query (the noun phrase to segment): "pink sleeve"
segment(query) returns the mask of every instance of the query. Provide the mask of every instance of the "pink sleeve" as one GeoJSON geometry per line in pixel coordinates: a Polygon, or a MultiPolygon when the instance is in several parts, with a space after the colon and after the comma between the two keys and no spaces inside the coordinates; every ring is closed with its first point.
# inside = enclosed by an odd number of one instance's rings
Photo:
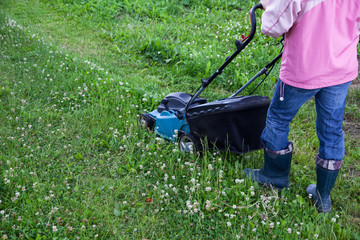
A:
{"type": "Polygon", "coordinates": [[[262,21],[261,30],[263,34],[268,35],[274,37],[278,37],[287,32],[293,25],[296,21],[299,13],[301,9],[301,0],[281,0],[283,1],[275,0],[269,0],[268,6],[262,16],[262,21]]]}
{"type": "Polygon", "coordinates": [[[359,33],[360,36],[360,11],[357,19],[357,21],[359,33]]]}

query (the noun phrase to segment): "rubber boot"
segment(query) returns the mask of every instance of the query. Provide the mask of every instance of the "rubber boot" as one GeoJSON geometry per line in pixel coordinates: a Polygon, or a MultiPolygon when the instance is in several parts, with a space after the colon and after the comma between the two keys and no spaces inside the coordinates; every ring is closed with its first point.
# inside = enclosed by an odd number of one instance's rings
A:
{"type": "Polygon", "coordinates": [[[326,213],[331,211],[331,203],[330,192],[334,185],[338,174],[340,170],[329,170],[316,165],[317,183],[318,184],[310,184],[307,188],[306,190],[307,194],[311,194],[316,207],[319,213],[323,212],[326,213]]]}
{"type": "Polygon", "coordinates": [[[276,152],[264,149],[264,166],[260,169],[245,169],[244,171],[247,176],[251,178],[252,181],[257,182],[261,185],[269,185],[278,189],[289,188],[289,175],[290,171],[293,148],[293,146],[291,142],[286,149],[280,151],[276,151],[276,152]]]}

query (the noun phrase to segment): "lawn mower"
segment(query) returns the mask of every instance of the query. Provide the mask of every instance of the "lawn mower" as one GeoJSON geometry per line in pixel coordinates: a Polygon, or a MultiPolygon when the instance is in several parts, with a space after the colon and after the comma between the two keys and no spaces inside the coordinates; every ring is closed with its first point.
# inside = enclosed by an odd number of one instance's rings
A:
{"type": "Polygon", "coordinates": [[[251,24],[251,30],[248,36],[235,41],[236,50],[231,56],[227,57],[225,62],[212,75],[205,79],[201,79],[201,85],[193,95],[183,92],[177,92],[168,94],[161,102],[158,108],[148,113],[143,113],[139,115],[138,122],[141,127],[150,129],[154,129],[155,133],[165,139],[173,142],[177,141],[181,152],[192,153],[201,151],[205,145],[222,150],[230,150],[231,152],[242,153],[261,149],[263,147],[260,140],[260,136],[265,125],[267,110],[270,103],[269,97],[252,95],[248,96],[237,96],[241,92],[260,76],[264,74],[264,78],[258,86],[262,83],[271,71],[275,64],[281,57],[282,51],[269,63],[237,91],[228,98],[223,99],[212,102],[208,102],[205,98],[201,98],[200,95],[211,83],[228,65],[249,43],[254,37],[256,30],[255,10],[263,7],[259,4],[253,7],[250,12],[251,24]]]}

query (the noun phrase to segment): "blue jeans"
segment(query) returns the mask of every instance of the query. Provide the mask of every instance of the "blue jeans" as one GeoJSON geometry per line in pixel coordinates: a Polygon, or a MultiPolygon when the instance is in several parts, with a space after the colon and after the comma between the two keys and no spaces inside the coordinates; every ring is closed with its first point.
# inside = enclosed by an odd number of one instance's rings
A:
{"type": "Polygon", "coordinates": [[[268,110],[267,117],[266,126],[261,136],[261,141],[268,150],[277,151],[287,148],[289,142],[288,138],[289,130],[289,125],[302,105],[314,96],[315,98],[317,116],[316,125],[317,135],[320,143],[318,157],[325,160],[342,160],[345,154],[345,148],[344,137],[342,129],[342,124],[344,116],[344,110],[346,102],[346,97],[349,86],[351,82],[334,86],[310,90],[297,88],[285,84],[278,80],[272,101],[268,110]],[[283,101],[279,101],[282,96],[284,97],[283,101]]]}

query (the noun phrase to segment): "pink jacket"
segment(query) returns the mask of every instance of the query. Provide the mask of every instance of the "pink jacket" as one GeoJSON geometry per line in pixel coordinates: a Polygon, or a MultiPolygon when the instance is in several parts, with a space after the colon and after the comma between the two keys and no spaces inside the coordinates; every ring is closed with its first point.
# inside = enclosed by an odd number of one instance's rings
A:
{"type": "Polygon", "coordinates": [[[269,0],[268,6],[262,16],[262,24],[261,29],[264,34],[275,37],[278,37],[285,33],[284,51],[281,63],[280,75],[280,79],[285,83],[292,86],[305,89],[312,89],[326,87],[341,84],[354,80],[358,75],[357,46],[359,41],[360,25],[360,0],[269,0]]]}

